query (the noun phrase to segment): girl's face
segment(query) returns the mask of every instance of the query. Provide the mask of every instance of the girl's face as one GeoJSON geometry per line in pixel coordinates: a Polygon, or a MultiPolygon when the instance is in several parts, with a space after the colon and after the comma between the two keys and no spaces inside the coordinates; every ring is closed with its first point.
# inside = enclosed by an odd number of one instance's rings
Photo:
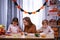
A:
{"type": "Polygon", "coordinates": [[[23,20],[24,25],[27,26],[28,24],[29,23],[25,20],[23,20]]]}
{"type": "Polygon", "coordinates": [[[13,24],[15,27],[18,23],[17,22],[13,22],[13,24]]]}
{"type": "Polygon", "coordinates": [[[48,27],[48,25],[45,20],[43,26],[44,28],[48,27]]]}

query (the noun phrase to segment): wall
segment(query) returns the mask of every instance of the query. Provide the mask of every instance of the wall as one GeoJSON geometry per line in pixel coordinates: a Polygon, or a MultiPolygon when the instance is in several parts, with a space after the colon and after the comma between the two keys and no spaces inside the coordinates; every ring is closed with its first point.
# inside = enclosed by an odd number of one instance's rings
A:
{"type": "MultiPolygon", "coordinates": [[[[0,0],[0,24],[2,24],[6,26],[7,24],[7,0],[0,0]]],[[[6,28],[5,27],[5,29],[6,29],[6,28]]]]}

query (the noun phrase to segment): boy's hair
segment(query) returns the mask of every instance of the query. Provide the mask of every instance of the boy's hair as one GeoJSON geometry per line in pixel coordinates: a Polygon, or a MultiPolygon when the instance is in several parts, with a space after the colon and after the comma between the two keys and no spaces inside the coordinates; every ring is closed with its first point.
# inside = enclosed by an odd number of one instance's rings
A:
{"type": "Polygon", "coordinates": [[[44,25],[44,21],[47,23],[48,26],[48,20],[45,19],[45,20],[42,21],[42,25],[44,25]]]}
{"type": "Polygon", "coordinates": [[[12,20],[11,24],[13,24],[13,22],[17,22],[18,24],[16,25],[19,25],[18,18],[16,17],[15,16],[12,20]]]}

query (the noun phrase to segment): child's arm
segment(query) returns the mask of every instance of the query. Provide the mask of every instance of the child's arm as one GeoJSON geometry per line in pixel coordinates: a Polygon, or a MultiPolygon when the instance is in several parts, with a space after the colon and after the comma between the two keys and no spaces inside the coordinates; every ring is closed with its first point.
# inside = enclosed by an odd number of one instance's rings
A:
{"type": "Polygon", "coordinates": [[[50,34],[54,33],[54,32],[50,26],[49,27],[49,32],[50,34]]]}
{"type": "Polygon", "coordinates": [[[21,28],[19,26],[18,28],[18,32],[22,32],[21,28]]]}
{"type": "Polygon", "coordinates": [[[8,30],[7,32],[11,32],[11,25],[9,25],[8,30]]]}

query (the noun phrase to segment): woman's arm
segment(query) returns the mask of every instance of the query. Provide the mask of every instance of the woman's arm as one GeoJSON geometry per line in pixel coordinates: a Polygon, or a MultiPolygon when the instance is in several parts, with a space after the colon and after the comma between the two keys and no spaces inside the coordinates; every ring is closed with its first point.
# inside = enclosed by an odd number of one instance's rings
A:
{"type": "Polygon", "coordinates": [[[28,33],[36,33],[36,26],[34,24],[30,29],[29,27],[28,33]]]}

